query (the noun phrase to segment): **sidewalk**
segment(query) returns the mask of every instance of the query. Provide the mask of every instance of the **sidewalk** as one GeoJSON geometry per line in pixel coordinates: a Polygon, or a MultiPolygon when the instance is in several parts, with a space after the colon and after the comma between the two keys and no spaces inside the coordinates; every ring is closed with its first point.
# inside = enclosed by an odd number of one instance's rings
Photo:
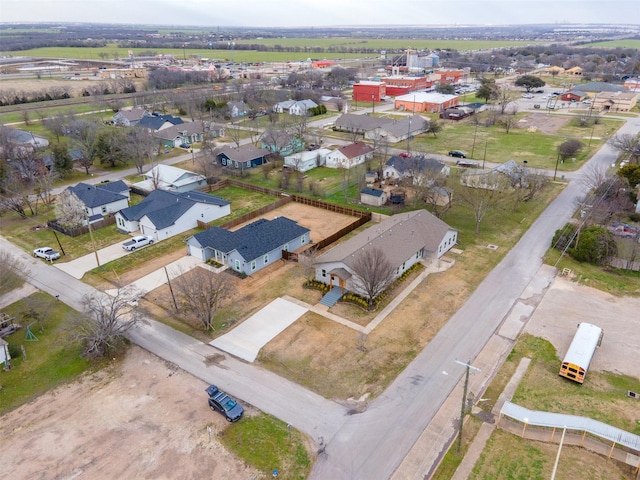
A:
{"type": "MultiPolygon", "coordinates": [[[[487,387],[508,356],[520,332],[532,315],[547,289],[552,282],[555,274],[555,268],[543,264],[532,280],[522,293],[507,315],[501,326],[494,334],[476,358],[472,360],[473,366],[482,370],[470,376],[467,396],[476,399],[487,387]]],[[[392,476],[392,480],[406,480],[420,478],[428,478],[434,473],[452,441],[457,433],[460,410],[464,381],[458,381],[456,386],[443,403],[437,413],[392,476]]],[[[488,425],[482,428],[469,450],[467,463],[463,462],[458,479],[467,478],[491,433],[495,427],[488,425]]],[[[514,376],[515,385],[506,387],[497,404],[498,411],[505,399],[510,398],[519,380],[514,376]]],[[[465,373],[462,368],[460,374],[465,373]]]]}

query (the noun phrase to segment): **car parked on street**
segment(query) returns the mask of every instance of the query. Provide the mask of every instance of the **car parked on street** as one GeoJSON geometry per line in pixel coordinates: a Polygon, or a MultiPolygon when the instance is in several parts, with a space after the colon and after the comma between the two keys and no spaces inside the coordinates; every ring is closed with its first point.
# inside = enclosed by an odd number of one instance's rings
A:
{"type": "Polygon", "coordinates": [[[52,261],[60,258],[60,252],[56,251],[49,247],[41,247],[34,250],[33,253],[35,257],[43,258],[48,261],[52,261]]]}
{"type": "Polygon", "coordinates": [[[130,240],[122,244],[122,249],[129,251],[133,251],[144,246],[153,244],[153,238],[146,236],[135,236],[130,240]]]}
{"type": "Polygon", "coordinates": [[[220,391],[216,385],[211,385],[205,389],[209,396],[208,403],[211,410],[221,412],[229,422],[238,421],[243,415],[244,411],[242,406],[224,392],[220,391]]]}
{"type": "Polygon", "coordinates": [[[452,157],[461,158],[467,158],[467,153],[463,151],[459,150],[453,150],[448,152],[448,155],[452,157]]]}

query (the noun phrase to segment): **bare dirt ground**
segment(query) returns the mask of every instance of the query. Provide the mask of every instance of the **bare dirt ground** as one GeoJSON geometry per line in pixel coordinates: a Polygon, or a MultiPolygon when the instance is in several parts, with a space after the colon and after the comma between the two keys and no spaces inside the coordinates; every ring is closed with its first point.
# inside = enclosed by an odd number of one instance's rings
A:
{"type": "Polygon", "coordinates": [[[239,479],[262,478],[260,473],[246,466],[218,442],[217,436],[228,424],[224,418],[208,408],[204,383],[170,364],[134,346],[122,361],[117,361],[107,368],[49,392],[3,416],[0,425],[1,448],[0,461],[5,472],[18,479],[119,478],[123,479],[144,478],[152,479],[189,478],[239,479]],[[212,428],[211,438],[206,430],[208,425],[212,428]]]}
{"type": "Polygon", "coordinates": [[[567,116],[562,116],[550,115],[543,113],[531,113],[518,123],[519,128],[532,128],[544,134],[553,135],[562,127],[571,121],[571,117],[567,116]]]}

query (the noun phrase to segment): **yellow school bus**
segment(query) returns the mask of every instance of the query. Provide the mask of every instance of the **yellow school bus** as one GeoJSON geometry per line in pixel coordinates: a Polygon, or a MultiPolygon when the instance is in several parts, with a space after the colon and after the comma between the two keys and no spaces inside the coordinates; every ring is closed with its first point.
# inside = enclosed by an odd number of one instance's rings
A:
{"type": "Polygon", "coordinates": [[[595,325],[583,322],[579,324],[577,331],[565,356],[560,369],[559,375],[581,384],[583,383],[591,361],[595,352],[596,348],[600,346],[603,335],[603,330],[595,325]]]}

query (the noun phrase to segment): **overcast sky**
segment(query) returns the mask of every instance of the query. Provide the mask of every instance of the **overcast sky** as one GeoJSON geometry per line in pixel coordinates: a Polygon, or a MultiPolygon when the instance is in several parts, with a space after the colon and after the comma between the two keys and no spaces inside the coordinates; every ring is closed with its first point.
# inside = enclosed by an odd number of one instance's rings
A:
{"type": "Polygon", "coordinates": [[[567,23],[640,23],[638,0],[0,0],[0,22],[74,22],[119,23],[153,25],[187,25],[212,27],[237,26],[267,26],[282,27],[305,26],[386,25],[429,25],[567,23]]]}

